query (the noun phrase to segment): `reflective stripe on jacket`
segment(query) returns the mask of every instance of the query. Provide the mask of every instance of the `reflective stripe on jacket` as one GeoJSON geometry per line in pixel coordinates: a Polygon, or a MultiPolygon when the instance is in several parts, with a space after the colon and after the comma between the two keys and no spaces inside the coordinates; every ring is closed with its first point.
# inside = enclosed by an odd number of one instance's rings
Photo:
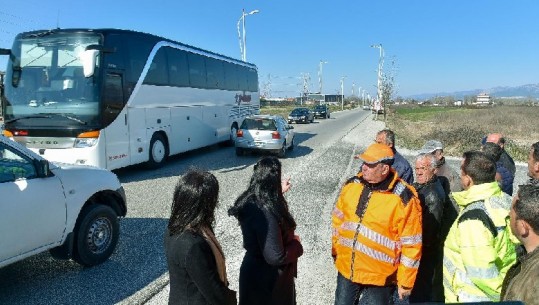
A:
{"type": "Polygon", "coordinates": [[[458,218],[453,224],[445,241],[444,248],[443,274],[444,278],[444,291],[446,302],[464,302],[499,301],[502,283],[507,270],[516,260],[515,246],[511,240],[511,235],[509,225],[509,212],[511,205],[511,197],[502,192],[497,182],[471,186],[468,190],[451,194],[461,209],[458,218]]]}
{"type": "Polygon", "coordinates": [[[349,183],[343,187],[333,212],[332,219],[333,236],[332,241],[332,254],[335,258],[335,265],[340,274],[353,282],[357,283],[380,286],[384,286],[397,284],[409,288],[413,287],[418,269],[421,253],[422,232],[421,217],[421,206],[415,189],[399,178],[395,171],[391,170],[388,187],[382,190],[372,190],[366,186],[360,173],[349,183]],[[365,204],[364,210],[358,204],[363,193],[365,204]]]}

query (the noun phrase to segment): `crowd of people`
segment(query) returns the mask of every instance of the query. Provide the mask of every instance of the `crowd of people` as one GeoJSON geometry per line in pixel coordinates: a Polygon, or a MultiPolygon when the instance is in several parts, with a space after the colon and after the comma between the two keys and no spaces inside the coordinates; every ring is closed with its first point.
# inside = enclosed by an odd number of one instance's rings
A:
{"type": "MultiPolygon", "coordinates": [[[[344,183],[331,215],[332,227],[331,254],[337,271],[335,305],[434,303],[453,303],[519,301],[529,304],[539,304],[539,288],[535,281],[539,273],[539,142],[532,144],[528,158],[529,183],[520,186],[512,199],[515,164],[504,148],[505,140],[499,132],[487,135],[477,149],[463,154],[459,173],[447,165],[443,152],[443,144],[437,140],[427,140],[414,161],[415,168],[395,149],[395,133],[385,128],[377,133],[375,141],[356,157],[362,162],[359,172],[344,183]]],[[[219,185],[215,176],[206,171],[192,169],[180,177],[174,193],[170,219],[164,239],[170,279],[169,304],[261,304],[296,305],[295,278],[297,274],[297,263],[304,251],[300,239],[295,233],[296,222],[290,212],[284,195],[290,188],[290,181],[282,178],[281,163],[276,157],[264,156],[256,163],[248,186],[228,210],[229,215],[236,218],[241,229],[245,253],[240,269],[239,294],[229,289],[224,254],[213,232],[214,214],[218,199],[219,185]]]]}

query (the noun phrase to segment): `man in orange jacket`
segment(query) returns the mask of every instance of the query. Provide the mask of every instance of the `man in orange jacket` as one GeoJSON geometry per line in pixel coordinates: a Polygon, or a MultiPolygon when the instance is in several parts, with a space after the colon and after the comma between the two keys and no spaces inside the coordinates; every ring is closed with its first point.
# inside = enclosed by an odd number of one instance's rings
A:
{"type": "Polygon", "coordinates": [[[414,284],[421,256],[422,236],[422,223],[420,202],[414,188],[403,181],[391,167],[394,157],[393,151],[387,145],[375,143],[369,146],[358,158],[363,161],[361,172],[349,179],[342,189],[332,214],[332,254],[338,274],[335,301],[335,305],[368,304],[392,304],[391,295],[395,293],[400,301],[406,301],[414,284]]]}

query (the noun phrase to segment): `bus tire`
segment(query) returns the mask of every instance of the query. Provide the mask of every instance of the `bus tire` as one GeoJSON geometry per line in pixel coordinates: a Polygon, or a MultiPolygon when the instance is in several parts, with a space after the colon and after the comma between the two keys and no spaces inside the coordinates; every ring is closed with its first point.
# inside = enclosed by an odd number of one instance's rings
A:
{"type": "Polygon", "coordinates": [[[235,145],[235,141],[237,137],[238,126],[237,123],[233,123],[230,130],[230,137],[228,143],[229,146],[233,146],[235,145]]]}
{"type": "Polygon", "coordinates": [[[152,169],[159,168],[163,166],[168,156],[168,151],[167,144],[165,140],[163,135],[159,133],[154,133],[150,142],[149,151],[149,159],[146,164],[147,168],[152,169]]]}

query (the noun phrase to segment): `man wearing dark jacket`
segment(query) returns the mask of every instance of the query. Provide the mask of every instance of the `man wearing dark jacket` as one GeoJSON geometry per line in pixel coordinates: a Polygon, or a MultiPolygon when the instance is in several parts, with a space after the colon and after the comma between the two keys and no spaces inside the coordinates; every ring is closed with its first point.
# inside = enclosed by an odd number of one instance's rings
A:
{"type": "Polygon", "coordinates": [[[526,250],[526,254],[520,257],[516,263],[509,269],[503,282],[501,298],[504,301],[521,301],[529,305],[539,305],[539,289],[537,289],[537,278],[539,275],[539,187],[532,185],[522,185],[519,189],[516,197],[514,198],[512,207],[510,211],[510,223],[512,232],[522,244],[526,250]]]}
{"type": "Polygon", "coordinates": [[[486,142],[491,142],[498,145],[502,148],[502,153],[500,157],[500,161],[506,169],[507,169],[511,172],[514,177],[516,172],[516,167],[514,161],[504,148],[505,142],[505,140],[502,134],[498,133],[490,133],[492,134],[488,134],[486,138],[486,142]]]}
{"type": "Polygon", "coordinates": [[[450,227],[452,223],[458,214],[455,210],[452,214],[444,211],[449,208],[454,209],[439,179],[435,174],[437,161],[434,155],[427,153],[419,155],[416,159],[415,164],[416,181],[413,185],[416,189],[418,193],[422,209],[422,217],[423,251],[416,280],[410,298],[410,302],[416,303],[427,302],[444,302],[443,287],[443,242],[445,237],[442,231],[443,226],[450,227]],[[452,215],[452,219],[444,219],[452,215]],[[451,222],[445,225],[444,222],[451,222]]]}
{"type": "Polygon", "coordinates": [[[413,172],[412,168],[409,163],[395,148],[395,135],[393,131],[388,129],[385,129],[378,132],[376,136],[375,142],[379,144],[384,144],[390,147],[394,154],[394,161],[392,167],[397,172],[399,177],[409,184],[412,184],[414,181],[413,172]]]}

